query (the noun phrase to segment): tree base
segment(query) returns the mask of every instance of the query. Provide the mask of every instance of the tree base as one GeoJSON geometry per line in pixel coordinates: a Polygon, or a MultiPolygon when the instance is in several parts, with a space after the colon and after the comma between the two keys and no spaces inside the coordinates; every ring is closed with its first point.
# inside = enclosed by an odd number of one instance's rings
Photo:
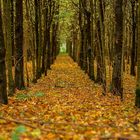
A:
{"type": "Polygon", "coordinates": [[[140,108],[140,88],[137,88],[135,94],[136,92],[135,105],[136,107],[140,108]]]}

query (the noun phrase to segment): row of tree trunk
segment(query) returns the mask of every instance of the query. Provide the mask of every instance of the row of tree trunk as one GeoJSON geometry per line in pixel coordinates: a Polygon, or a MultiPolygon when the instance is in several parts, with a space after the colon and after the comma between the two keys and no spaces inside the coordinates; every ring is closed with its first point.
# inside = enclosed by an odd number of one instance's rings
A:
{"type": "Polygon", "coordinates": [[[102,85],[103,89],[103,96],[107,93],[108,86],[107,77],[107,70],[109,67],[109,73],[110,79],[109,84],[109,90],[115,95],[120,96],[121,100],[123,100],[123,73],[128,71],[129,68],[129,72],[132,76],[136,76],[136,64],[137,66],[137,74],[138,78],[136,94],[136,106],[140,107],[140,93],[139,89],[140,85],[140,78],[139,74],[140,68],[139,60],[140,54],[139,45],[139,27],[140,25],[139,20],[139,16],[140,2],[135,0],[129,0],[123,3],[123,0],[113,0],[109,1],[99,0],[89,0],[85,1],[83,0],[79,0],[79,3],[73,2],[78,9],[78,13],[74,19],[78,19],[75,22],[75,27],[78,20],[79,26],[77,31],[73,28],[74,35],[78,36],[74,38],[80,43],[77,45],[75,45],[75,40],[67,39],[67,48],[70,55],[79,65],[89,76],[92,80],[102,85]]]}
{"type": "Polygon", "coordinates": [[[28,86],[30,81],[36,83],[38,79],[43,75],[41,74],[47,75],[47,71],[56,58],[59,50],[58,29],[59,31],[59,1],[51,0],[25,0],[27,1],[19,0],[2,0],[0,3],[0,103],[8,104],[8,95],[14,95],[16,89],[21,90],[28,86]],[[33,74],[32,79],[31,78],[29,72],[31,70],[33,74]],[[27,66],[31,63],[32,67],[31,69],[27,66]]]}

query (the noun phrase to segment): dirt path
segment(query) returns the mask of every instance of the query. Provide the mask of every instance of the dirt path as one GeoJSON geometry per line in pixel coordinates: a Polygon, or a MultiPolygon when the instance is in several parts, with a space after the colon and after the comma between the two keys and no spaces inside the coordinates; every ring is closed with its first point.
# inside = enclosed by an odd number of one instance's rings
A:
{"type": "Polygon", "coordinates": [[[4,106],[0,107],[0,138],[6,139],[10,138],[19,126],[25,126],[26,130],[25,132],[20,134],[22,139],[50,139],[70,139],[79,140],[90,139],[97,140],[105,138],[112,139],[118,138],[135,139],[140,139],[138,135],[140,135],[140,127],[139,123],[140,113],[138,113],[133,106],[132,100],[126,100],[125,102],[121,102],[117,97],[109,96],[104,97],[101,93],[101,89],[99,85],[94,84],[82,70],[73,62],[71,58],[66,55],[62,55],[57,58],[55,63],[48,72],[48,76],[40,79],[38,83],[27,90],[19,93],[14,97],[10,98],[10,102],[8,106],[4,106]]]}

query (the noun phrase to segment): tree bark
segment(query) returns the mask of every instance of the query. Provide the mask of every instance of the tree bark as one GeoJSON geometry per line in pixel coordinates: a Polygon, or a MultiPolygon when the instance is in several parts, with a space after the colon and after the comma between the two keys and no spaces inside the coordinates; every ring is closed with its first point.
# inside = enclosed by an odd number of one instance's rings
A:
{"type": "Polygon", "coordinates": [[[135,70],[136,62],[136,20],[135,7],[136,3],[135,5],[135,0],[133,0],[131,1],[132,9],[132,42],[131,57],[131,75],[135,76],[136,74],[135,70]]]}
{"type": "Polygon", "coordinates": [[[24,84],[24,62],[23,47],[23,5],[22,0],[16,0],[16,11],[15,26],[15,54],[16,52],[15,57],[15,82],[16,88],[20,90],[23,89],[24,89],[25,85],[24,84]]]}
{"type": "Polygon", "coordinates": [[[121,96],[121,100],[123,97],[123,82],[122,84],[123,80],[123,59],[122,54],[123,46],[122,48],[123,36],[123,13],[122,8],[123,0],[115,0],[115,45],[114,43],[115,47],[114,49],[115,54],[114,59],[113,74],[112,79],[112,92],[113,94],[121,96]]]}
{"type": "Polygon", "coordinates": [[[35,1],[35,26],[36,40],[36,83],[37,81],[41,76],[41,70],[40,66],[41,56],[41,37],[40,39],[41,33],[41,26],[40,28],[41,24],[41,13],[40,15],[41,9],[40,8],[41,4],[39,0],[35,0],[34,3],[35,1]]]}
{"type": "Polygon", "coordinates": [[[0,103],[7,104],[8,104],[7,89],[6,77],[6,73],[5,58],[5,52],[4,37],[2,25],[2,15],[1,8],[2,10],[1,5],[1,0],[0,3],[0,103]]]}
{"type": "Polygon", "coordinates": [[[4,3],[4,8],[5,6],[4,10],[5,16],[4,15],[5,23],[5,39],[6,55],[8,75],[8,94],[12,96],[13,95],[15,91],[15,87],[14,82],[12,71],[12,60],[13,44],[13,40],[11,39],[15,39],[13,37],[13,31],[12,16],[11,14],[13,2],[12,0],[8,1],[10,0],[5,0],[4,3]]]}
{"type": "Polygon", "coordinates": [[[136,91],[135,94],[136,92],[135,105],[136,107],[140,108],[140,0],[137,1],[139,2],[138,9],[138,41],[137,56],[137,82],[136,91]]]}
{"type": "Polygon", "coordinates": [[[103,91],[103,95],[107,94],[106,93],[106,72],[105,57],[105,28],[104,21],[105,23],[104,17],[105,19],[104,15],[105,17],[105,1],[101,0],[99,0],[99,17],[100,29],[99,44],[99,48],[100,54],[99,52],[100,56],[100,62],[101,64],[100,63],[101,66],[100,68],[102,79],[101,83],[102,81],[103,91]]]}

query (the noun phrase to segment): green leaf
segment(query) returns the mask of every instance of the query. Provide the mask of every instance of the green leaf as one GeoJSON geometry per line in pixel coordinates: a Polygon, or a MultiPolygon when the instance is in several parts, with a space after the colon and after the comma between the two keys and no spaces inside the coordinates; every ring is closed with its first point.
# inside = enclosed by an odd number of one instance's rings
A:
{"type": "Polygon", "coordinates": [[[17,127],[12,133],[12,140],[20,140],[20,138],[21,134],[25,133],[27,131],[25,126],[21,125],[17,127]]]}
{"type": "Polygon", "coordinates": [[[15,131],[17,133],[22,133],[26,132],[26,127],[22,125],[21,125],[17,127],[15,131]]]}
{"type": "Polygon", "coordinates": [[[20,139],[19,135],[14,132],[13,134],[12,132],[12,140],[20,140],[20,139]]]}
{"type": "Polygon", "coordinates": [[[26,100],[30,98],[31,97],[27,94],[22,93],[18,94],[16,96],[17,101],[18,100],[26,100]]]}
{"type": "Polygon", "coordinates": [[[43,97],[45,94],[42,92],[36,92],[34,96],[37,97],[43,97]]]}

